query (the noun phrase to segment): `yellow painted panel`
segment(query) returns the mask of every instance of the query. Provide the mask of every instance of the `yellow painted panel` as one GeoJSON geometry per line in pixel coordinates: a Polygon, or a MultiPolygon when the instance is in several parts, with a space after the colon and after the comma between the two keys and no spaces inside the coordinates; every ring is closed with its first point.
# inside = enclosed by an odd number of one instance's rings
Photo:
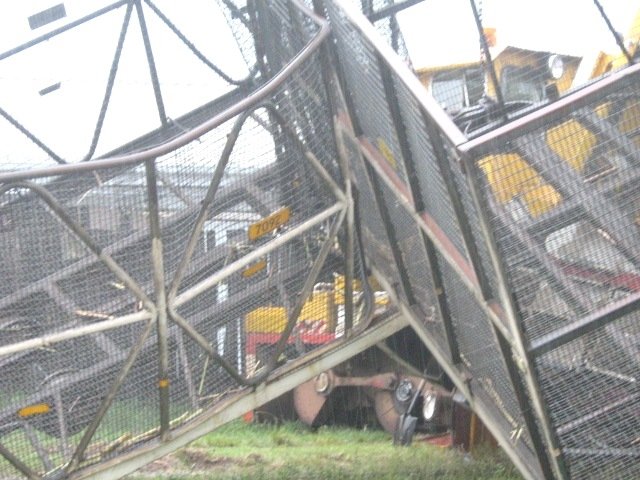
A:
{"type": "Polygon", "coordinates": [[[378,137],[377,142],[378,149],[383,156],[394,170],[397,170],[398,165],[396,160],[390,148],[383,138],[378,137]]]}
{"type": "Polygon", "coordinates": [[[622,113],[618,126],[621,131],[626,134],[631,134],[636,146],[640,147],[640,102],[636,100],[628,102],[622,113]]]}
{"type": "Polygon", "coordinates": [[[249,226],[248,233],[249,240],[255,240],[275,230],[288,222],[291,215],[291,211],[289,207],[284,207],[265,218],[249,226]]]}
{"type": "Polygon", "coordinates": [[[281,333],[284,329],[287,323],[287,313],[285,307],[258,307],[245,315],[245,327],[248,333],[281,333]]]}
{"type": "MultiPolygon", "coordinates": [[[[251,311],[245,315],[245,327],[248,333],[281,333],[287,325],[287,312],[284,307],[276,306],[270,306],[268,307],[259,307],[251,311]]],[[[323,321],[326,325],[326,331],[334,331],[336,324],[336,314],[332,290],[324,292],[314,292],[304,304],[300,314],[297,320],[297,323],[305,321],[323,321]]]]}
{"type": "Polygon", "coordinates": [[[485,156],[478,164],[485,174],[495,197],[501,203],[506,203],[518,196],[522,199],[531,215],[536,217],[548,211],[561,202],[561,195],[548,184],[544,180],[533,168],[524,161],[519,154],[500,154],[485,156]]]}
{"type": "Polygon", "coordinates": [[[597,142],[596,136],[576,120],[571,119],[559,125],[548,130],[546,139],[549,146],[554,152],[562,158],[575,170],[579,172],[583,171],[585,162],[592,152],[597,142]]]}
{"type": "Polygon", "coordinates": [[[324,291],[322,292],[314,292],[311,296],[305,303],[300,314],[298,321],[321,321],[325,323],[327,332],[332,332],[335,330],[336,320],[336,314],[334,300],[334,291],[324,291]]]}

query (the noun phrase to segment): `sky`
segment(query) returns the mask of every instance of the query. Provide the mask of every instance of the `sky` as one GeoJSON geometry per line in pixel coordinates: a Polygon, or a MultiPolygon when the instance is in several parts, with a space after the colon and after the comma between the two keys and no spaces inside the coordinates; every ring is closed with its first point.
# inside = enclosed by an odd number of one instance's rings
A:
{"type": "MultiPolygon", "coordinates": [[[[475,0],[478,5],[482,4],[483,26],[497,29],[498,44],[517,46],[521,48],[581,56],[600,50],[608,51],[616,48],[611,35],[604,25],[592,0],[475,0]]],[[[404,11],[398,18],[413,64],[415,68],[470,62],[478,60],[479,54],[478,32],[467,0],[427,0],[404,11]],[[427,48],[430,44],[436,48],[427,48]]],[[[640,8],[640,0],[600,0],[617,30],[626,33],[635,14],[640,8]]]]}
{"type": "MultiPolygon", "coordinates": [[[[29,49],[0,61],[0,106],[30,130],[60,156],[72,162],[81,160],[88,151],[106,88],[107,80],[124,17],[125,7],[115,10],[29,49]],[[42,89],[59,81],[61,88],[46,95],[38,94],[42,89]]],[[[106,152],[159,126],[159,120],[138,21],[134,13],[124,44],[112,95],[98,146],[97,154],[106,152]]],[[[145,17],[150,36],[167,115],[173,119],[219,96],[232,88],[193,55],[149,9],[145,7],[145,17]]],[[[222,67],[234,80],[248,76],[248,70],[224,17],[213,0],[188,0],[191,10],[183,7],[187,2],[155,0],[156,4],[205,56],[222,67]]],[[[29,27],[27,17],[58,3],[62,0],[39,1],[13,2],[11,8],[0,15],[0,52],[4,52],[24,42],[112,3],[106,0],[64,0],[67,17],[33,31],[29,27]]],[[[0,117],[0,137],[2,144],[0,163],[24,162],[37,164],[44,154],[6,121],[0,117]]]]}
{"type": "MultiPolygon", "coordinates": [[[[124,14],[123,7],[78,28],[0,62],[0,106],[28,128],[62,157],[72,162],[82,160],[89,149],[124,14]],[[40,96],[39,91],[60,81],[60,89],[40,96]]],[[[482,12],[485,25],[497,28],[498,43],[583,56],[585,52],[613,48],[610,34],[605,30],[592,0],[476,0],[483,5],[482,12]]],[[[479,55],[477,33],[467,0],[426,0],[400,14],[399,19],[414,67],[462,63],[477,60],[479,55]]],[[[112,98],[96,154],[104,153],[157,127],[159,120],[147,67],[140,30],[135,15],[126,38],[112,98]]],[[[175,118],[220,95],[231,87],[192,55],[146,6],[145,13],[168,116],[175,118]]],[[[217,8],[218,2],[211,0],[153,0],[204,54],[237,80],[246,76],[248,70],[224,17],[217,8]]],[[[33,31],[29,27],[27,17],[59,3],[63,0],[33,0],[26,2],[11,2],[0,17],[0,53],[72,20],[77,19],[112,2],[108,0],[64,0],[67,18],[33,31]]],[[[0,117],[0,165],[39,165],[43,162],[51,164],[46,155],[6,121],[0,117]]],[[[640,0],[601,0],[618,29],[624,32],[640,4],[640,0]]]]}

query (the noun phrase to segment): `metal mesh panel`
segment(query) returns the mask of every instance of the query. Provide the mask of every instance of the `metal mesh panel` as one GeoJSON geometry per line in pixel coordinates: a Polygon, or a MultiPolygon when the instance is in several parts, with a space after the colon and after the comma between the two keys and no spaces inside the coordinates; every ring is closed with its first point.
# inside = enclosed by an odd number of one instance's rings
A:
{"type": "Polygon", "coordinates": [[[489,296],[498,297],[498,282],[494,266],[492,262],[487,241],[482,229],[481,215],[479,215],[476,205],[472,198],[468,182],[467,174],[463,170],[462,162],[459,155],[455,153],[454,148],[449,142],[445,142],[445,148],[452,174],[454,184],[455,184],[470,233],[470,240],[477,251],[478,259],[476,259],[476,271],[482,268],[482,275],[487,283],[485,287],[489,296]]]}
{"type": "MultiPolygon", "coordinates": [[[[344,199],[319,56],[310,55],[293,70],[288,64],[317,34],[320,23],[307,17],[297,5],[279,1],[250,11],[231,2],[223,2],[244,56],[250,59],[254,36],[248,36],[247,13],[265,36],[278,32],[278,41],[263,46],[259,67],[265,77],[277,76],[277,86],[229,116],[230,120],[142,163],[109,161],[109,167],[60,170],[61,175],[39,172],[34,182],[15,181],[7,174],[1,201],[3,259],[1,268],[8,281],[2,288],[2,379],[0,445],[15,455],[18,468],[31,469],[38,475],[66,465],[71,470],[104,461],[157,439],[163,429],[181,426],[250,383],[261,383],[274,369],[344,335],[346,321],[344,199]],[[60,454],[48,455],[50,440],[41,450],[40,429],[60,438],[60,454]],[[25,401],[29,402],[25,420],[15,416],[25,401]],[[141,339],[144,318],[156,320],[141,339]],[[35,403],[43,394],[58,398],[50,401],[35,403]],[[86,334],[76,328],[89,328],[99,332],[86,334]],[[104,417],[96,413],[104,400],[104,417]],[[286,79],[278,70],[289,68],[286,79]]],[[[175,32],[178,26],[162,16],[164,5],[146,4],[158,25],[175,32]]],[[[195,117],[214,115],[232,103],[224,91],[218,103],[194,113],[195,117]]],[[[127,148],[142,148],[176,129],[171,123],[163,131],[127,148]]],[[[3,461],[1,476],[15,477],[14,467],[3,461]]],[[[356,257],[355,276],[361,281],[364,267],[356,257]]]]}
{"type": "Polygon", "coordinates": [[[3,284],[4,296],[0,302],[2,314],[3,343],[11,343],[105,319],[128,308],[132,310],[136,300],[132,291],[123,284],[123,279],[98,257],[93,249],[111,244],[110,253],[134,272],[147,267],[138,261],[147,258],[144,249],[140,252],[140,238],[145,232],[144,227],[136,229],[122,228],[120,218],[124,211],[116,206],[114,215],[105,216],[113,207],[106,199],[87,208],[78,206],[78,198],[72,182],[57,182],[52,189],[42,192],[39,187],[10,189],[4,196],[3,214],[7,220],[6,227],[2,233],[4,247],[9,254],[2,257],[2,269],[6,280],[3,284]],[[85,230],[87,237],[82,239],[70,230],[77,225],[85,230]],[[53,193],[50,203],[44,199],[53,193]],[[67,218],[62,219],[57,209],[67,218]],[[129,237],[121,242],[117,240],[129,237]]]}
{"type": "MultiPolygon", "coordinates": [[[[415,223],[404,209],[398,205],[391,190],[381,184],[381,193],[391,220],[390,226],[395,234],[397,246],[406,271],[407,289],[419,308],[419,317],[423,319],[424,324],[441,346],[446,355],[450,356],[446,340],[446,336],[437,305],[437,301],[431,277],[431,269],[425,249],[423,233],[419,230],[415,223]]],[[[401,283],[398,288],[406,295],[401,283]]]]}
{"type": "Polygon", "coordinates": [[[369,139],[382,153],[386,161],[403,182],[407,183],[407,174],[405,170],[399,144],[391,115],[387,106],[387,102],[379,68],[379,61],[375,51],[372,46],[364,42],[357,34],[355,29],[347,23],[334,23],[334,34],[339,41],[336,46],[340,56],[347,84],[347,92],[351,97],[358,126],[369,139]]]}
{"type": "MultiPolygon", "coordinates": [[[[466,254],[466,250],[460,228],[444,178],[435,155],[432,140],[429,136],[419,104],[404,84],[396,78],[394,84],[397,91],[398,103],[403,120],[403,124],[416,166],[416,175],[424,203],[425,210],[430,214],[461,253],[466,254]]],[[[442,160],[453,164],[454,162],[447,158],[442,160]]]]}
{"type": "Polygon", "coordinates": [[[616,93],[580,110],[564,115],[545,127],[519,136],[494,153],[484,156],[479,164],[485,183],[484,191],[490,208],[492,223],[504,259],[510,282],[523,317],[524,325],[531,340],[547,334],[581,316],[591,313],[636,290],[637,256],[635,213],[637,199],[634,193],[635,153],[633,134],[637,121],[635,96],[624,96],[616,93]]]}
{"type": "MultiPolygon", "coordinates": [[[[390,70],[389,74],[398,99],[397,126],[402,127],[414,162],[417,182],[410,186],[414,192],[423,194],[425,211],[433,218],[430,225],[445,251],[436,254],[438,270],[444,274],[443,292],[456,328],[450,333],[470,376],[472,395],[477,396],[483,406],[482,413],[510,443],[509,447],[536,475],[540,474],[535,451],[504,361],[514,362],[510,354],[501,352],[486,310],[477,300],[479,292],[471,292],[473,281],[462,282],[457,269],[465,269],[464,260],[469,261],[457,218],[441,170],[442,165],[449,165],[450,187],[463,212],[473,204],[466,182],[456,162],[457,156],[434,120],[435,132],[430,136],[421,113],[422,108],[398,71],[390,70]],[[441,162],[435,157],[434,140],[439,142],[441,162]],[[457,258],[451,246],[458,248],[457,258]],[[465,189],[462,195],[455,189],[465,189]]],[[[417,323],[425,317],[424,309],[433,310],[435,297],[432,292],[431,271],[434,266],[427,261],[422,236],[409,212],[415,206],[407,200],[411,197],[405,176],[400,182],[393,170],[387,167],[384,149],[374,143],[375,135],[386,122],[384,115],[371,116],[371,104],[382,109],[388,109],[387,98],[391,89],[383,87],[383,73],[377,68],[382,57],[365,39],[357,37],[356,29],[343,21],[341,11],[329,11],[336,36],[347,88],[350,92],[357,125],[365,134],[358,140],[373,181],[370,185],[373,189],[365,201],[373,205],[381,201],[388,212],[380,218],[364,215],[360,218],[363,230],[375,228],[377,239],[390,242],[386,247],[386,256],[378,256],[376,249],[365,250],[373,265],[387,275],[389,261],[393,261],[399,272],[388,279],[399,299],[415,313],[417,323]],[[356,75],[367,71],[367,80],[356,75]]],[[[423,326],[446,358],[454,353],[448,351],[444,326],[439,322],[423,326]]],[[[389,131],[394,132],[392,108],[387,113],[389,131]]],[[[481,228],[476,225],[469,232],[470,236],[481,235],[481,228]]],[[[405,165],[409,158],[393,157],[397,165],[405,165]]],[[[356,179],[365,175],[360,167],[353,167],[356,179]]],[[[484,265],[492,277],[489,260],[485,258],[484,265]]],[[[489,250],[482,243],[481,254],[486,254],[489,250]]],[[[394,153],[400,154],[400,140],[394,153]]]]}
{"type": "Polygon", "coordinates": [[[536,364],[552,418],[565,454],[572,477],[579,478],[636,478],[639,472],[638,460],[637,433],[639,425],[637,380],[640,330],[638,326],[638,315],[634,313],[626,316],[597,331],[593,332],[544,354],[537,359],[536,364]]]}
{"type": "Polygon", "coordinates": [[[350,165],[356,186],[358,219],[365,251],[368,258],[372,258],[377,267],[395,284],[399,284],[398,270],[394,263],[387,232],[385,228],[378,209],[373,207],[376,203],[369,176],[362,157],[358,150],[358,146],[347,132],[341,132],[340,136],[350,160],[350,165]]]}
{"type": "Polygon", "coordinates": [[[509,378],[499,346],[489,319],[479,313],[479,305],[448,265],[443,263],[442,266],[448,298],[462,360],[473,376],[473,381],[474,392],[480,392],[488,398],[496,409],[495,413],[510,425],[509,429],[517,446],[519,441],[525,443],[517,448],[531,449],[527,430],[516,399],[513,387],[509,378]]]}
{"type": "MultiPolygon", "coordinates": [[[[632,478],[637,472],[637,332],[634,304],[638,281],[636,166],[640,119],[637,78],[631,73],[599,94],[596,86],[564,111],[548,108],[492,133],[487,128],[551,99],[553,89],[536,90],[537,98],[506,97],[507,114],[491,107],[449,112],[476,140],[467,144],[435,107],[422,100],[412,82],[371,33],[332,2],[325,3],[334,31],[334,44],[357,136],[350,135],[347,120],[339,118],[336,149],[331,113],[327,89],[334,86],[329,54],[312,53],[322,24],[295,2],[218,0],[215,15],[231,26],[227,34],[237,58],[224,67],[252,78],[238,79],[206,57],[224,49],[206,52],[182,30],[188,11],[165,1],[122,4],[79,23],[85,32],[108,16],[122,18],[118,51],[128,52],[127,22],[137,22],[138,60],[148,68],[151,117],[125,136],[114,134],[118,108],[109,109],[118,60],[101,64],[108,75],[106,92],[92,99],[99,116],[89,134],[87,159],[114,147],[110,134],[121,143],[140,133],[140,139],[116,149],[117,153],[154,149],[98,163],[31,172],[43,162],[24,162],[24,156],[6,163],[0,199],[0,274],[0,384],[0,477],[16,477],[15,466],[28,476],[44,475],[62,467],[71,472],[165,440],[172,428],[191,428],[234,394],[252,395],[253,387],[303,364],[304,355],[343,336],[346,321],[345,276],[349,260],[355,261],[356,278],[363,282],[365,266],[346,256],[344,173],[350,171],[357,193],[357,220],[367,258],[404,305],[417,330],[428,337],[461,390],[466,391],[510,454],[530,477],[549,474],[542,431],[560,446],[562,458],[574,478],[605,476],[632,478]],[[186,75],[203,68],[216,80],[178,105],[177,82],[161,82],[173,67],[186,75]],[[199,68],[152,58],[145,36],[169,39],[194,58],[199,68]],[[495,298],[501,278],[494,270],[493,253],[499,257],[509,295],[521,323],[491,324],[507,317],[495,298]],[[468,154],[470,171],[462,170],[460,151],[468,154]],[[453,328],[434,305],[449,309],[453,328]],[[472,266],[488,274],[476,282],[472,266]]],[[[554,53],[511,50],[496,62],[505,95],[528,93],[520,87],[541,79],[541,66],[554,53]],[[530,75],[508,69],[517,56],[530,68],[530,75]]],[[[6,111],[0,111],[10,126],[46,152],[46,166],[63,161],[6,111]]],[[[489,96],[499,94],[466,67],[462,74],[489,96]]],[[[401,48],[394,19],[377,24],[401,48]]],[[[392,4],[382,0],[370,4],[372,12],[392,4]]]]}
{"type": "MultiPolygon", "coordinates": [[[[63,341],[50,347],[25,351],[20,355],[3,358],[3,388],[0,409],[1,434],[4,446],[36,472],[46,472],[63,463],[69,461],[87,426],[95,415],[110,385],[122,367],[128,351],[140,337],[141,326],[128,326],[63,341]]],[[[3,463],[1,477],[7,475],[7,465],[3,463]]],[[[129,411],[128,422],[132,422],[133,416],[129,411]]]]}
{"type": "Polygon", "coordinates": [[[555,111],[534,126],[517,131],[505,142],[492,141],[476,163],[482,196],[496,240],[497,248],[524,332],[536,358],[536,380],[540,385],[571,476],[577,478],[631,478],[637,475],[637,453],[629,442],[636,428],[634,409],[621,400],[633,397],[637,354],[636,333],[630,317],[619,321],[620,300],[631,301],[636,294],[637,258],[636,132],[638,128],[637,97],[633,94],[638,75],[632,72],[625,81],[590,96],[576,107],[555,111]]]}

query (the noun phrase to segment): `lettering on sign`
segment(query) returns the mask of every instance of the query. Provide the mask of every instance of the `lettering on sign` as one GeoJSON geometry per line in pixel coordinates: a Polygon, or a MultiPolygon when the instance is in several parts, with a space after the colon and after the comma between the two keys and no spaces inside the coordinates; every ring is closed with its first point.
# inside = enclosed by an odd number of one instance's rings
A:
{"type": "Polygon", "coordinates": [[[249,240],[253,241],[277,229],[289,221],[291,212],[289,207],[284,207],[265,218],[249,226],[248,233],[249,240]]]}

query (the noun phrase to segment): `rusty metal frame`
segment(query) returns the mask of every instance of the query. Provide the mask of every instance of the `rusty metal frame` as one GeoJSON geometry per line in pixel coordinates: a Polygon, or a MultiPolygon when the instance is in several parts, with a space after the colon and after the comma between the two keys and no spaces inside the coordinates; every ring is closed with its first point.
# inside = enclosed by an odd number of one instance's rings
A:
{"type": "Polygon", "coordinates": [[[556,477],[560,479],[568,479],[568,473],[563,454],[559,447],[559,440],[552,423],[538,380],[534,374],[534,359],[528,350],[528,343],[523,332],[521,320],[509,289],[505,266],[497,245],[488,214],[488,207],[483,201],[483,197],[478,182],[479,174],[475,159],[468,156],[463,159],[466,168],[468,182],[475,207],[479,217],[484,238],[498,279],[499,297],[514,340],[512,346],[514,355],[517,355],[517,360],[520,365],[521,374],[528,391],[533,408],[536,413],[547,449],[548,458],[556,477]]]}
{"type": "MultiPolygon", "coordinates": [[[[465,154],[466,160],[465,164],[469,172],[477,168],[475,160],[494,150],[496,144],[515,141],[523,135],[567,118],[567,111],[578,111],[577,116],[582,120],[580,110],[594,104],[608,95],[637,83],[640,73],[640,65],[634,65],[614,73],[595,84],[589,85],[564,97],[553,103],[511,122],[507,125],[482,135],[458,147],[465,154]]],[[[526,371],[529,382],[537,383],[531,372],[534,359],[585,334],[602,328],[630,313],[636,311],[640,301],[640,295],[636,294],[580,318],[527,344],[522,336],[520,354],[528,358],[526,371]]],[[[606,122],[593,122],[593,117],[590,126],[595,126],[603,134],[612,134],[606,122]]],[[[546,412],[540,390],[533,384],[534,392],[537,392],[538,411],[546,412]]],[[[637,154],[632,151],[625,151],[626,154],[637,160],[637,154]]],[[[551,444],[555,452],[559,453],[556,439],[551,444]]],[[[551,425],[548,416],[545,412],[546,424],[551,425]]],[[[628,145],[622,145],[624,150],[630,150],[628,145]]],[[[581,307],[579,299],[576,299],[578,307],[581,307]]]]}
{"type": "MultiPolygon", "coordinates": [[[[135,153],[96,161],[28,171],[4,172],[1,179],[0,195],[13,188],[26,189],[45,202],[55,217],[75,235],[144,305],[144,311],[78,328],[74,328],[5,346],[0,347],[0,357],[27,351],[31,349],[141,321],[149,321],[146,329],[129,351],[122,367],[84,433],[70,461],[63,469],[68,473],[81,466],[86,449],[138,356],[147,343],[147,339],[153,328],[157,329],[159,348],[160,406],[160,442],[169,443],[169,401],[167,383],[167,344],[168,336],[167,313],[233,273],[238,271],[257,257],[265,254],[306,231],[333,217],[333,223],[303,288],[301,297],[291,312],[287,328],[277,345],[281,351],[307,296],[312,289],[323,264],[345,219],[349,200],[313,154],[303,143],[272,106],[265,107],[272,109],[287,134],[294,138],[306,159],[334,193],[337,203],[257,249],[246,257],[225,267],[213,276],[176,295],[171,306],[167,305],[162,257],[162,241],[158,208],[157,175],[155,169],[156,158],[188,143],[239,114],[266,106],[259,103],[275,92],[323,43],[329,32],[329,25],[296,0],[292,4],[314,22],[318,29],[301,51],[277,75],[255,91],[198,126],[159,146],[135,153]],[[141,287],[113,260],[109,253],[96,244],[82,227],[69,216],[46,187],[26,180],[55,176],[62,176],[86,172],[97,173],[113,167],[123,169],[145,163],[152,252],[153,281],[155,288],[155,298],[152,302],[141,287]]],[[[123,5],[127,4],[127,13],[120,35],[119,42],[96,131],[104,116],[105,107],[115,75],[119,52],[134,3],[140,11],[141,0],[122,2],[73,23],[80,24],[123,5]]],[[[0,454],[29,478],[38,478],[36,474],[3,447],[0,454]]],[[[251,379],[251,384],[257,386],[265,380],[277,363],[277,354],[263,373],[251,379]]],[[[153,84],[157,83],[150,47],[145,39],[153,84]]],[[[30,43],[35,44],[72,27],[66,26],[30,43]]],[[[158,108],[161,117],[163,108],[159,98],[158,108]]],[[[8,54],[18,53],[19,48],[8,54]]],[[[247,191],[244,196],[252,194],[247,191]]]]}
{"type": "Polygon", "coordinates": [[[183,446],[222,425],[236,419],[242,414],[278,397],[298,385],[315,377],[318,371],[328,370],[347,360],[362,351],[374,345],[407,326],[407,319],[398,313],[380,322],[375,322],[366,330],[356,336],[344,337],[331,344],[317,349],[310,353],[303,359],[294,361],[277,370],[269,381],[254,388],[249,387],[228,399],[193,421],[172,431],[172,438],[166,442],[153,442],[140,449],[120,456],[103,464],[89,467],[70,475],[70,480],[92,479],[97,480],[107,480],[123,476],[134,471],[142,466],[183,446]]]}
{"type": "Polygon", "coordinates": [[[416,316],[414,311],[398,301],[393,288],[377,270],[373,268],[374,272],[384,288],[389,293],[402,314],[406,317],[409,324],[436,359],[457,388],[464,396],[470,406],[478,415],[525,478],[529,480],[535,480],[539,479],[539,473],[525,459],[521,458],[513,447],[512,439],[508,435],[488,412],[491,411],[488,404],[481,398],[472,394],[468,384],[468,378],[464,371],[453,367],[438,344],[426,329],[420,318],[416,316]]]}
{"type": "Polygon", "coordinates": [[[175,297],[174,301],[168,304],[169,317],[190,337],[240,385],[257,385],[265,380],[275,367],[278,359],[284,348],[304,304],[312,290],[318,275],[346,215],[346,208],[339,203],[266,244],[221,270],[208,279],[196,286],[196,295],[189,291],[175,297]],[[221,356],[205,337],[200,334],[177,310],[178,307],[197,295],[214,286],[230,275],[242,269],[257,259],[285,244],[290,240],[337,214],[326,238],[309,272],[296,303],[287,316],[287,323],[278,340],[274,353],[262,372],[252,377],[245,377],[240,373],[221,356]],[[207,284],[205,289],[202,284],[207,284]]]}
{"type": "MultiPolygon", "coordinates": [[[[444,258],[455,270],[468,288],[484,308],[493,326],[506,363],[509,375],[522,410],[530,410],[530,406],[518,378],[518,368],[511,358],[511,350],[522,355],[523,349],[518,347],[521,340],[520,332],[505,321],[505,313],[489,294],[489,287],[485,278],[477,278],[484,273],[478,254],[474,252],[472,263],[468,265],[464,256],[453,247],[439,230],[437,225],[426,212],[418,211],[410,181],[410,191],[395,174],[385,167],[383,160],[366,138],[359,137],[360,149],[369,167],[374,170],[374,175],[379,175],[395,195],[400,204],[407,210],[444,258]]],[[[461,139],[457,128],[453,128],[447,121],[440,122],[438,112],[418,94],[414,94],[413,87],[417,80],[407,78],[402,67],[397,67],[398,74],[420,104],[426,118],[432,117],[437,128],[453,146],[463,145],[467,139],[461,139]]],[[[396,60],[388,52],[388,46],[381,44],[369,30],[369,26],[361,21],[358,15],[350,12],[348,6],[341,6],[352,25],[360,31],[379,53],[379,57],[394,69],[396,60]]],[[[412,325],[426,345],[437,351],[436,358],[441,355],[440,350],[435,347],[412,310],[404,307],[401,302],[401,310],[409,317],[414,319],[412,325]]],[[[542,441],[537,438],[534,441],[534,447],[539,458],[540,465],[547,476],[550,472],[549,462],[545,461],[546,455],[542,441]]],[[[448,366],[447,371],[462,391],[471,396],[463,379],[465,375],[460,371],[453,371],[448,366]]],[[[512,458],[522,471],[535,476],[528,468],[523,468],[522,459],[515,460],[518,456],[515,450],[504,445],[512,458]]],[[[489,416],[484,419],[491,425],[490,428],[499,439],[505,435],[489,416]]],[[[528,427],[535,423],[535,419],[529,414],[524,417],[528,427]]],[[[546,439],[551,431],[548,423],[542,427],[546,439]]],[[[469,247],[470,233],[466,231],[464,236],[465,244],[469,247]]],[[[542,406],[538,398],[532,403],[537,407],[542,406]]],[[[388,98],[391,90],[386,84],[385,88],[388,98]]],[[[556,464],[555,451],[551,451],[553,458],[552,462],[556,464]]],[[[536,435],[537,429],[530,429],[532,437],[536,435]]],[[[385,285],[390,292],[394,291],[392,285],[385,285]]],[[[383,217],[383,222],[389,229],[388,222],[383,217]]],[[[481,416],[486,417],[487,413],[482,411],[481,416]]],[[[436,144],[441,145],[443,138],[436,144]]],[[[536,413],[542,411],[538,407],[536,413]]],[[[433,131],[430,136],[433,141],[433,131]]]]}

